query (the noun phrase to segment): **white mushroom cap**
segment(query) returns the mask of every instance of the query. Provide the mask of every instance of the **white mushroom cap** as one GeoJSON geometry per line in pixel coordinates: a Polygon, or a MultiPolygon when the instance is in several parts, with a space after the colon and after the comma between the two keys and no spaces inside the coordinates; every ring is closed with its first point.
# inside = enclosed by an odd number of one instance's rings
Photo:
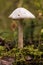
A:
{"type": "Polygon", "coordinates": [[[8,17],[14,19],[19,19],[30,18],[35,18],[35,17],[31,12],[24,8],[21,7],[16,9],[11,13],[12,14],[8,17]]]}

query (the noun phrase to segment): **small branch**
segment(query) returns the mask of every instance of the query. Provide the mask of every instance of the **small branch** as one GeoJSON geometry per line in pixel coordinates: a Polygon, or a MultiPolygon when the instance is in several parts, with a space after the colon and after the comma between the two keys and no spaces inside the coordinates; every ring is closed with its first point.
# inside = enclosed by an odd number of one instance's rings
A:
{"type": "Polygon", "coordinates": [[[18,7],[21,7],[23,3],[23,0],[19,0],[18,7]]]}

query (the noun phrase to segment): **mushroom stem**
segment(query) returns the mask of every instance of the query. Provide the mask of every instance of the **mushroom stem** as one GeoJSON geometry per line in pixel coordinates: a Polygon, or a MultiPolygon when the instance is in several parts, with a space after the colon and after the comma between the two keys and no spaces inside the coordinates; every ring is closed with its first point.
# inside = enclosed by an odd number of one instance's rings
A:
{"type": "Polygon", "coordinates": [[[23,27],[21,23],[22,21],[21,19],[18,23],[18,48],[21,49],[23,48],[23,27]]]}

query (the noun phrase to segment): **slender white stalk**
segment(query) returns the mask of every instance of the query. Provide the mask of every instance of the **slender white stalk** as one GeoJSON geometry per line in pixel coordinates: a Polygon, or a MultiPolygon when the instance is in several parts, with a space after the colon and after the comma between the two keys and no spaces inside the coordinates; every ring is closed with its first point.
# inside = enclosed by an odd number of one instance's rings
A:
{"type": "Polygon", "coordinates": [[[21,49],[23,48],[23,27],[21,23],[19,23],[23,21],[18,21],[18,48],[21,49]]]}

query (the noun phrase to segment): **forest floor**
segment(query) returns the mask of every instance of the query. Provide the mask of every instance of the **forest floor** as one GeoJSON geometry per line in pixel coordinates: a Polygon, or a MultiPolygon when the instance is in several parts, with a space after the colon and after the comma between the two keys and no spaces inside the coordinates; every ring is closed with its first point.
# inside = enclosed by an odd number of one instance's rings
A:
{"type": "Polygon", "coordinates": [[[14,65],[12,63],[14,62],[14,58],[10,57],[3,57],[5,58],[0,58],[0,65],[14,65]]]}
{"type": "MultiPolygon", "coordinates": [[[[14,58],[12,57],[2,57],[4,58],[0,58],[0,65],[13,65],[14,61],[14,58]]],[[[22,64],[25,65],[23,64],[28,65],[28,64],[31,65],[43,65],[43,61],[39,61],[39,63],[36,62],[38,61],[34,61],[30,60],[32,61],[27,61],[27,64],[24,63],[22,64]]],[[[17,65],[18,65],[18,64],[17,63],[17,65]]],[[[21,65],[21,64],[20,63],[20,65],[21,65]]]]}

